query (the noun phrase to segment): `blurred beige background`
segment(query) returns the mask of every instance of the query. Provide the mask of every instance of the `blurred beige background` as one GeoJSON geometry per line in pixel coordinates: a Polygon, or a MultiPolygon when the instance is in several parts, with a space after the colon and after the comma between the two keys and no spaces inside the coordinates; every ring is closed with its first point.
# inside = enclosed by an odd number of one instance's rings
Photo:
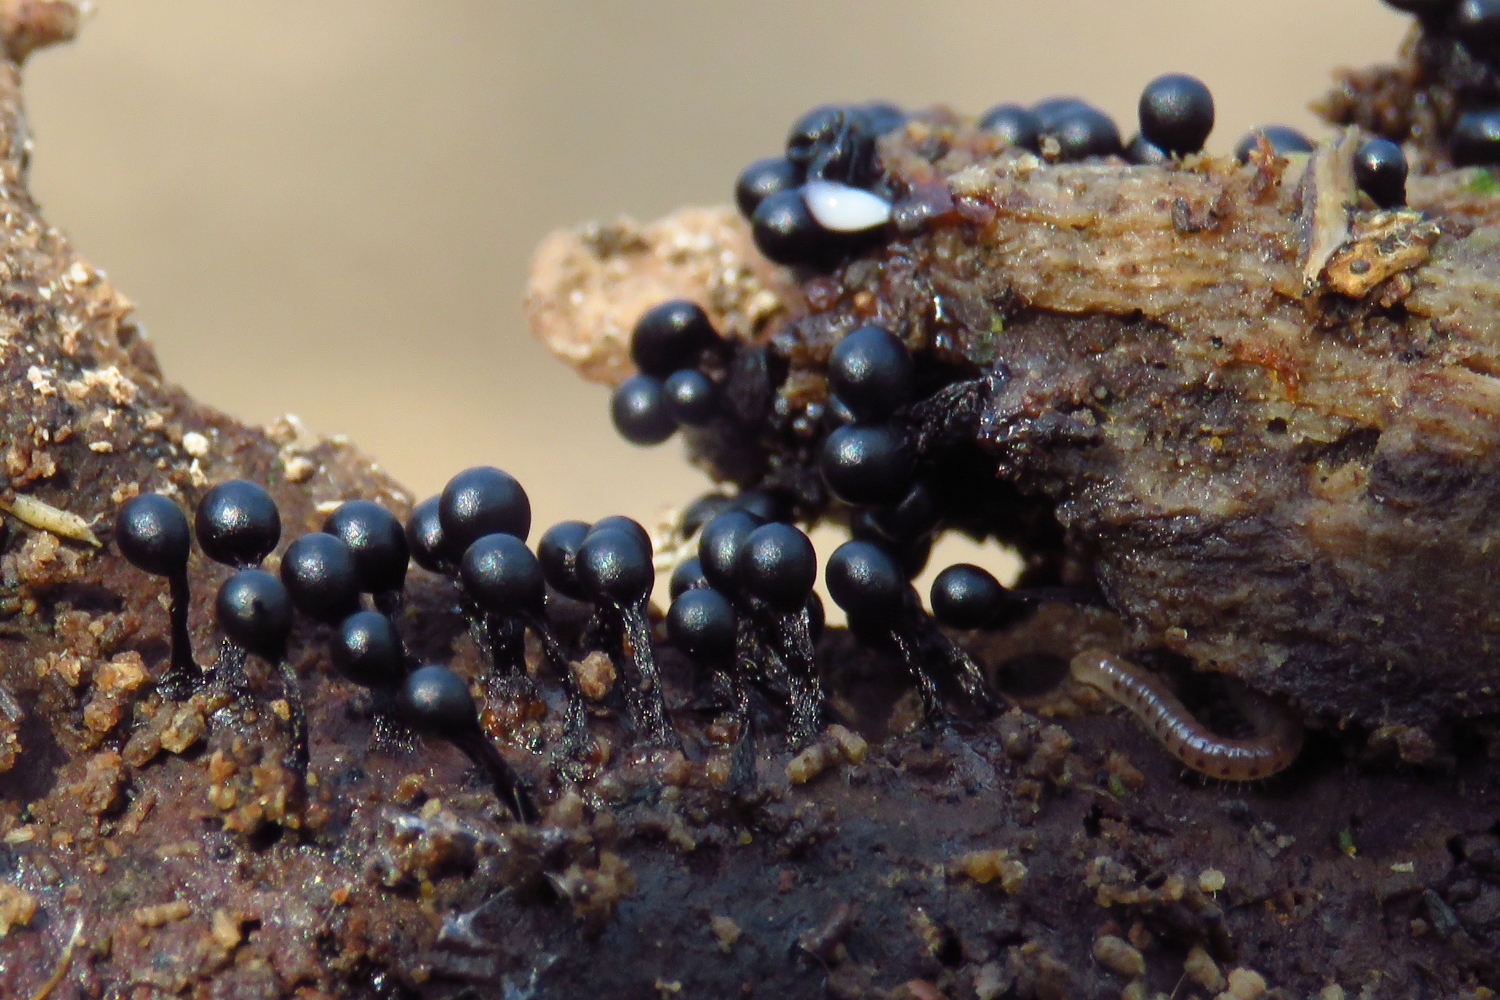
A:
{"type": "Polygon", "coordinates": [[[529,252],[548,229],[625,212],[646,219],[683,204],[727,201],[735,174],[749,160],[778,151],[787,127],[806,107],[829,100],[887,98],[909,105],[943,102],[973,114],[998,101],[1076,92],[1109,110],[1129,134],[1141,85],[1169,69],[1199,74],[1215,91],[1219,120],[1209,148],[1226,151],[1251,125],[1275,120],[1315,130],[1306,102],[1325,89],[1330,67],[1389,59],[1407,21],[1375,0],[994,0],[556,3],[458,0],[252,0],[213,4],[167,0],[103,0],[75,44],[34,55],[26,75],[35,144],[33,185],[50,218],[134,300],[168,374],[207,401],[255,423],[292,411],[321,433],[347,433],[422,497],[466,464],[493,463],[514,472],[531,492],[538,525],[623,511],[646,521],[704,488],[674,443],[646,451],[617,440],[608,423],[606,390],[577,381],[528,336],[519,305],[529,252]]]}

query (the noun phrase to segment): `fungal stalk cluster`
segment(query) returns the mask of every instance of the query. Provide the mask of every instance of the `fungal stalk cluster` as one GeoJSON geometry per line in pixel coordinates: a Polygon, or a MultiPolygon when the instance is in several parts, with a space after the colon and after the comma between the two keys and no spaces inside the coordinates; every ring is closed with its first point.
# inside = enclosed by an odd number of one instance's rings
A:
{"type": "MultiPolygon", "coordinates": [[[[620,434],[637,445],[659,444],[681,430],[739,484],[737,493],[710,493],[688,506],[677,529],[697,550],[672,572],[665,634],[715,696],[733,735],[731,784],[742,791],[755,785],[760,701],[782,706],[788,747],[802,748],[820,737],[827,707],[818,652],[825,610],[813,588],[821,567],[802,525],[831,514],[853,536],[829,555],[821,570],[856,639],[902,663],[920,696],[924,727],[948,724],[944,685],[956,685],[967,711],[989,715],[999,704],[984,671],[953,638],[955,633],[1011,628],[1041,602],[1099,600],[1091,589],[1065,585],[1037,566],[1012,590],[975,565],[947,566],[932,585],[929,612],[910,582],[924,567],[937,534],[982,520],[994,473],[973,458],[971,418],[988,389],[987,376],[905,340],[878,318],[836,333],[824,362],[827,394],[792,417],[776,408],[788,367],[788,342],[751,343],[723,338],[699,304],[671,299],[639,316],[629,346],[637,372],[614,390],[610,412],[620,434]],[[794,464],[776,458],[787,439],[797,443],[794,464]]],[[[280,513],[264,488],[242,479],[217,484],[198,503],[193,524],[166,495],[142,494],[121,507],[116,542],[130,563],[170,584],[172,652],[158,688],[179,699],[208,684],[250,698],[245,662],[253,654],[276,668],[288,711],[288,767],[305,776],[310,744],[300,679],[286,656],[297,615],[325,633],[333,666],[370,692],[377,744],[400,750],[415,732],[452,741],[487,775],[498,798],[519,822],[538,816],[529,786],[482,730],[471,684],[446,664],[419,662],[401,633],[409,561],[447,580],[473,643],[502,690],[524,697],[539,683],[526,668],[526,635],[534,637],[565,704],[553,761],[562,780],[580,781],[591,746],[590,704],[572,665],[593,653],[607,654],[625,683],[600,697],[616,699],[642,747],[689,753],[665,698],[650,601],[655,577],[652,538],[624,516],[554,524],[530,549],[531,508],[522,484],[500,469],[477,466],[454,475],[441,494],[415,506],[405,524],[373,501],[350,500],[285,549],[277,576],[260,568],[281,540],[280,513]],[[214,602],[223,645],[207,671],[196,661],[188,640],[189,555],[194,534],[205,556],[233,568],[214,602]]],[[[738,178],[735,195],[761,253],[812,278],[909,225],[921,195],[882,166],[882,139],[909,125],[900,108],[878,103],[818,107],[793,124],[783,155],[754,162],[738,178]]],[[[1074,96],[991,107],[976,123],[996,149],[1058,162],[1114,157],[1135,164],[1175,163],[1198,154],[1214,125],[1214,99],[1200,80],[1171,73],[1147,84],[1139,103],[1140,130],[1127,142],[1105,113],[1074,96]]],[[[1148,673],[1102,653],[1074,661],[1074,676],[1129,706],[1191,767],[1231,779],[1258,778],[1287,765],[1295,754],[1281,730],[1241,747],[1215,742],[1148,673]]],[[[1357,183],[1379,208],[1404,205],[1407,164],[1400,146],[1379,137],[1362,142],[1353,160],[1357,183]]],[[[1254,131],[1236,149],[1241,160],[1297,154],[1311,145],[1293,129],[1272,125],[1254,131]]],[[[1460,123],[1452,140],[1462,152],[1471,125],[1460,123]]]]}

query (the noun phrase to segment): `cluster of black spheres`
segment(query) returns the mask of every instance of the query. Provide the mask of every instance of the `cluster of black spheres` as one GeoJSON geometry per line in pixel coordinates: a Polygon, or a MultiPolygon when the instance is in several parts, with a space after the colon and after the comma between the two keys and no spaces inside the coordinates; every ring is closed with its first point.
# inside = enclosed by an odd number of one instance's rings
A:
{"type": "MultiPolygon", "coordinates": [[[[978,667],[934,626],[909,581],[923,569],[944,512],[935,488],[921,475],[909,411],[920,395],[917,362],[904,342],[885,327],[872,324],[851,330],[833,348],[826,368],[830,395],[826,409],[832,427],[819,452],[819,468],[829,493],[848,507],[852,540],[832,554],[826,569],[829,591],[847,614],[857,638],[901,656],[919,685],[928,719],[943,717],[934,664],[946,664],[972,702],[985,709],[993,705],[978,667]]],[[[667,619],[677,647],[689,653],[718,684],[741,728],[736,760],[749,753],[751,691],[769,688],[789,705],[792,743],[806,742],[821,728],[822,696],[812,652],[824,611],[812,590],[819,562],[808,538],[792,524],[790,506],[770,491],[752,490],[733,498],[711,494],[695,502],[683,515],[681,530],[686,537],[698,536],[698,555],[677,566],[671,581],[672,608],[667,619]]],[[[952,567],[941,579],[945,588],[960,570],[985,577],[992,585],[985,598],[1012,613],[952,618],[956,628],[1000,627],[1024,613],[1029,604],[974,567],[952,567]]],[[[945,590],[933,592],[934,610],[973,606],[976,597],[951,598],[945,590]]],[[[636,339],[631,352],[638,359],[649,354],[636,339]]],[[[643,322],[636,330],[650,332],[655,324],[643,322]]]]}
{"type": "MultiPolygon", "coordinates": [[[[651,744],[676,746],[652,649],[648,605],[655,575],[651,538],[638,523],[619,516],[590,525],[570,520],[548,530],[534,554],[525,542],[531,527],[530,501],[520,483],[499,468],[475,467],[453,476],[440,495],[418,504],[404,525],[384,507],[362,499],[342,504],[328,516],[321,530],[293,540],[282,556],[279,577],[259,568],[281,539],[281,519],[274,501],[261,486],[243,479],[220,483],[206,492],[195,513],[196,537],[205,556],[236,569],[220,588],[215,609],[225,645],[213,667],[211,679],[245,695],[244,659],[251,653],[277,665],[292,716],[292,765],[303,774],[307,765],[307,732],[300,686],[285,652],[295,613],[329,628],[330,659],[342,675],[371,691],[378,732],[400,737],[407,727],[451,741],[488,772],[498,795],[519,820],[537,815],[523,784],[482,731],[467,682],[446,666],[420,664],[408,651],[397,624],[409,561],[451,579],[471,635],[496,676],[525,686],[525,631],[535,634],[568,693],[563,754],[577,759],[587,742],[585,706],[568,665],[571,653],[559,639],[548,616],[549,599],[593,605],[582,646],[605,649],[625,667],[627,707],[639,732],[651,744]]],[[[116,521],[116,544],[129,562],[148,573],[168,578],[171,586],[172,657],[160,688],[171,697],[185,697],[208,680],[193,656],[188,635],[188,558],[194,532],[176,502],[161,494],[144,494],[124,503],[116,521]]]]}
{"type": "Polygon", "coordinates": [[[645,312],[632,330],[631,357],[638,371],[616,388],[611,401],[611,417],[618,432],[629,441],[643,445],[661,444],[680,427],[700,427],[709,424],[721,410],[722,374],[718,380],[704,368],[703,362],[721,361],[716,367],[721,371],[729,348],[700,306],[687,300],[670,300],[645,312]]]}
{"type": "MultiPolygon", "coordinates": [[[[570,777],[588,743],[585,706],[568,661],[601,648],[622,668],[624,709],[647,745],[681,747],[666,707],[652,640],[649,603],[655,577],[652,541],[640,524],[623,517],[556,523],[530,550],[531,509],[524,488],[503,470],[477,466],[453,476],[440,495],[418,504],[404,524],[376,502],[351,500],[329,514],[321,529],[296,539],[285,549],[277,576],[260,567],[281,539],[281,517],[270,495],[256,483],[233,479],[210,488],[197,506],[192,527],[172,498],[143,493],[123,505],[116,521],[115,542],[129,563],[171,582],[172,657],[160,688],[176,698],[211,681],[246,696],[245,657],[256,654],[278,668],[291,712],[291,766],[306,772],[308,739],[299,680],[286,655],[295,614],[328,628],[330,659],[341,675],[371,691],[378,737],[402,738],[410,729],[451,741],[487,773],[499,798],[519,821],[533,821],[537,812],[522,781],[482,731],[468,683],[447,666],[420,663],[408,650],[398,623],[409,560],[452,581],[471,634],[493,672],[506,683],[530,685],[524,662],[524,632],[535,633],[568,695],[559,770],[570,777]],[[193,657],[188,637],[188,558],[194,534],[205,556],[235,569],[220,588],[214,608],[225,644],[207,676],[193,657]],[[558,616],[574,623],[568,644],[558,637],[558,616]]],[[[762,691],[788,706],[788,743],[803,746],[822,730],[824,703],[815,650],[825,620],[814,588],[820,565],[813,544],[791,521],[790,506],[774,493],[754,489],[735,496],[711,494],[690,507],[683,526],[698,538],[697,555],[675,568],[666,625],[674,647],[694,662],[739,729],[730,776],[737,788],[755,782],[752,698],[762,691]]],[[[945,717],[932,666],[946,664],[975,705],[994,707],[977,666],[937,629],[909,584],[912,572],[889,537],[853,540],[838,549],[827,563],[828,585],[861,639],[901,655],[920,686],[930,723],[945,717]]],[[[962,629],[1003,627],[1023,615],[1027,600],[973,566],[946,569],[931,593],[936,621],[962,629]]],[[[840,385],[854,414],[887,414],[910,390],[888,379],[888,355],[867,351],[840,385]]],[[[936,518],[911,519],[930,530],[936,518]]]]}
{"type": "Polygon", "coordinates": [[[574,754],[587,741],[584,707],[568,666],[569,655],[548,619],[548,586],[565,598],[594,605],[593,620],[586,632],[585,643],[608,651],[629,668],[632,717],[646,741],[661,745],[676,745],[676,736],[669,725],[649,636],[647,607],[654,578],[652,543],[642,526],[626,517],[610,517],[591,525],[575,521],[561,522],[544,533],[534,554],[525,544],[532,523],[529,500],[518,482],[502,470],[478,466],[453,476],[441,494],[415,506],[406,529],[413,559],[424,568],[447,577],[456,585],[472,637],[498,674],[519,681],[524,675],[524,633],[529,628],[541,641],[548,660],[569,691],[564,750],[574,754]]]}
{"type": "MultiPolygon", "coordinates": [[[[748,221],[759,251],[772,262],[824,270],[867,245],[891,214],[873,216],[848,230],[820,222],[807,194],[809,181],[827,181],[873,193],[889,204],[901,195],[900,184],[884,173],[878,158],[877,139],[906,125],[907,114],[885,101],[864,104],[822,105],[806,113],[790,130],[783,155],[755,161],[740,174],[735,187],[736,202],[748,221]]],[[[1002,147],[1028,150],[1066,163],[1115,156],[1136,164],[1159,164],[1201,151],[1215,123],[1215,107],[1210,89],[1200,80],[1188,74],[1168,73],[1149,81],[1138,98],[1138,132],[1126,142],[1114,120],[1103,110],[1076,96],[1049,97],[1030,106],[1007,102],[993,106],[978,117],[977,128],[999,138],[1002,147]]],[[[1389,144],[1368,150],[1370,195],[1381,207],[1404,203],[1405,157],[1397,147],[1389,144]]],[[[1238,143],[1234,152],[1244,163],[1263,141],[1275,155],[1311,152],[1313,143],[1295,128],[1272,124],[1255,129],[1238,143]]],[[[1492,120],[1467,114],[1455,134],[1455,157],[1469,132],[1500,150],[1500,111],[1496,111],[1492,120]]],[[[1500,7],[1500,0],[1467,0],[1460,8],[1478,5],[1500,7]]],[[[1422,0],[1401,0],[1396,6],[1416,6],[1422,0]]],[[[1451,2],[1423,6],[1453,7],[1451,2]]],[[[665,434],[663,420],[655,428],[665,434]]]]}
{"type": "MultiPolygon", "coordinates": [[[[1061,162],[1116,154],[1135,164],[1156,164],[1201,151],[1214,125],[1215,111],[1212,93],[1202,81],[1188,74],[1173,73],[1159,76],[1146,85],[1138,101],[1139,133],[1122,146],[1118,130],[1106,113],[1076,97],[1052,97],[1027,108],[1011,102],[994,106],[979,117],[977,127],[1000,136],[1004,144],[1040,153],[1045,136],[1055,140],[1061,162]]],[[[1407,161],[1399,145],[1378,137],[1363,143],[1356,156],[1356,180],[1379,207],[1404,205],[1407,161]]],[[[1261,126],[1243,137],[1234,150],[1242,163],[1264,142],[1275,156],[1311,152],[1314,146],[1306,136],[1287,125],[1261,126]]]]}
{"type": "Polygon", "coordinates": [[[1500,3],[1495,0],[1385,0],[1388,5],[1416,16],[1423,30],[1416,51],[1428,79],[1453,90],[1459,112],[1447,137],[1449,154],[1456,166],[1500,165],[1500,3]]]}
{"type": "Polygon", "coordinates": [[[194,533],[205,556],[236,570],[220,587],[215,600],[215,615],[226,641],[214,672],[238,692],[246,687],[243,670],[246,655],[253,653],[273,663],[281,671],[285,698],[292,711],[291,766],[303,774],[307,764],[307,735],[300,688],[295,673],[285,661],[286,642],[293,624],[292,599],[282,581],[259,567],[281,539],[281,518],[273,500],[261,486],[245,480],[229,480],[210,489],[197,506],[192,530],[180,508],[167,496],[151,493],[139,495],[122,504],[115,525],[116,544],[127,560],[147,573],[169,579],[172,655],[161,687],[170,697],[184,697],[203,684],[204,674],[192,653],[188,635],[189,590],[187,568],[194,533]]]}
{"type": "Polygon", "coordinates": [[[819,464],[831,494],[850,505],[888,505],[900,502],[911,487],[916,469],[916,447],[904,425],[890,418],[913,399],[916,389],[915,364],[908,348],[900,339],[879,325],[868,325],[851,330],[834,347],[827,366],[831,413],[841,424],[826,437],[819,464]]]}
{"type": "Polygon", "coordinates": [[[822,729],[823,696],[817,673],[815,646],[824,624],[823,606],[813,590],[818,568],[816,552],[807,535],[772,511],[757,512],[755,503],[738,504],[723,497],[723,510],[705,521],[698,532],[698,555],[679,564],[672,577],[668,627],[675,647],[690,656],[728,696],[731,718],[740,726],[733,777],[737,785],[753,777],[751,685],[771,688],[789,707],[788,735],[794,747],[813,739],[822,729]]]}
{"type": "Polygon", "coordinates": [[[115,522],[115,543],[128,561],[147,573],[169,579],[172,659],[159,687],[170,697],[183,698],[206,683],[205,673],[192,654],[188,631],[189,590],[187,568],[193,536],[206,557],[236,570],[219,586],[214,613],[225,642],[212,668],[212,679],[242,696],[249,690],[243,669],[247,655],[260,656],[279,670],[292,730],[289,764],[298,775],[307,773],[308,737],[300,680],[285,655],[295,613],[333,628],[331,659],[346,676],[376,693],[376,704],[418,729],[453,741],[488,769],[502,798],[519,819],[534,818],[535,812],[513,772],[480,732],[477,713],[465,682],[445,666],[418,667],[408,656],[390,616],[398,610],[409,559],[406,531],[396,517],[376,503],[360,500],[344,503],[328,516],[322,530],[294,540],[283,555],[278,576],[260,567],[281,540],[281,518],[272,496],[258,484],[240,478],[216,484],[199,500],[191,531],[186,516],[170,497],[154,493],[141,494],[123,504],[115,522]],[[379,610],[363,610],[360,594],[369,594],[379,610]]]}
{"type": "Polygon", "coordinates": [[[736,203],[751,225],[752,234],[759,250],[770,260],[790,266],[826,267],[861,242],[861,231],[847,232],[834,230],[818,222],[802,194],[808,181],[824,181],[872,192],[889,201],[876,151],[877,139],[903,126],[907,117],[901,109],[884,101],[861,105],[823,105],[809,111],[793,125],[787,137],[784,155],[754,161],[740,174],[735,187],[736,203]]]}
{"type": "Polygon", "coordinates": [[[1123,142],[1118,128],[1110,115],[1078,97],[1051,97],[1029,107],[1007,102],[990,108],[979,117],[977,127],[1001,138],[1003,145],[1041,153],[1047,141],[1054,145],[1056,158],[1063,163],[1107,156],[1122,156],[1135,163],[1156,163],[1200,151],[1214,124],[1215,110],[1211,92],[1200,80],[1185,74],[1165,74],[1148,83],[1141,96],[1138,109],[1140,131],[1128,144],[1123,142]]]}
{"type": "MultiPolygon", "coordinates": [[[[674,647],[692,658],[722,688],[740,732],[733,772],[736,783],[752,775],[751,694],[756,689],[772,691],[790,707],[789,737],[794,747],[812,739],[821,728],[823,697],[813,651],[824,624],[824,608],[813,590],[819,563],[811,541],[794,525],[758,514],[756,499],[717,497],[722,510],[700,525],[697,556],[683,562],[673,574],[667,625],[674,647]]],[[[863,644],[894,653],[905,663],[917,685],[928,726],[946,718],[938,678],[944,672],[956,681],[970,703],[986,713],[996,705],[980,669],[935,623],[961,630],[1005,628],[1023,619],[1038,600],[1076,598],[1059,590],[1008,590],[984,569],[964,563],[946,568],[933,583],[930,615],[910,583],[913,571],[890,537],[855,538],[835,549],[823,569],[830,594],[847,615],[851,631],[863,644]]]]}
{"type": "Polygon", "coordinates": [[[978,118],[977,127],[1001,137],[1007,145],[1040,153],[1046,138],[1055,143],[1058,159],[1063,162],[1074,162],[1096,157],[1120,155],[1124,150],[1118,126],[1108,114],[1080,98],[1072,97],[1055,97],[1042,100],[1028,108],[1014,103],[1003,103],[990,108],[978,118]]]}
{"type": "MultiPolygon", "coordinates": [[[[1188,74],[1172,73],[1157,77],[1146,85],[1138,101],[1139,132],[1122,146],[1118,130],[1107,114],[1078,98],[1055,96],[1028,108],[1010,103],[997,105],[980,116],[977,127],[1001,136],[1005,145],[1041,152],[1044,136],[1054,139],[1061,162],[1116,154],[1135,164],[1156,164],[1201,151],[1214,125],[1215,111],[1211,90],[1200,80],[1188,74]]],[[[1356,156],[1356,181],[1380,208],[1405,204],[1406,158],[1399,145],[1378,137],[1363,143],[1356,156]]],[[[1245,163],[1263,141],[1276,156],[1311,152],[1314,146],[1304,134],[1288,126],[1272,124],[1254,129],[1237,143],[1234,154],[1245,163]]]]}
{"type": "MultiPolygon", "coordinates": [[[[973,702],[991,704],[978,669],[933,624],[964,629],[1002,627],[1017,620],[1038,600],[1068,595],[1009,591],[983,570],[968,565],[947,568],[934,586],[929,616],[909,582],[922,570],[945,515],[938,489],[928,478],[931,459],[919,453],[913,409],[920,401],[918,363],[901,337],[877,323],[847,331],[827,359],[827,432],[815,457],[827,493],[845,506],[852,539],[833,553],[825,568],[829,592],[845,611],[856,636],[900,654],[914,673],[930,717],[941,711],[931,664],[944,660],[973,702]]],[[[699,532],[699,554],[674,572],[669,622],[676,644],[701,663],[733,705],[743,740],[749,741],[748,692],[766,686],[784,696],[791,708],[793,741],[807,740],[820,726],[821,701],[810,644],[823,616],[812,590],[818,563],[807,538],[791,524],[788,506],[761,489],[736,498],[709,496],[689,509],[682,526],[686,537],[699,532]]],[[[821,106],[801,118],[791,130],[784,155],[755,162],[740,175],[735,194],[762,252],[773,261],[795,265],[816,263],[836,241],[810,210],[809,184],[818,180],[891,196],[877,156],[877,139],[906,122],[900,109],[885,104],[821,106]]],[[[1116,155],[1138,164],[1169,162],[1201,151],[1214,126],[1214,98],[1201,80],[1175,72],[1151,80],[1138,100],[1139,132],[1126,144],[1108,114],[1076,97],[1052,98],[1029,107],[1001,103],[980,116],[977,125],[1010,145],[1067,162],[1116,155]]],[[[734,353],[699,306],[677,299],[647,311],[633,330],[630,348],[638,372],[612,395],[612,414],[619,433],[636,444],[659,444],[681,427],[702,427],[723,413],[726,377],[734,353]]],[[[1380,208],[1404,204],[1407,166],[1401,147],[1378,137],[1362,143],[1353,161],[1358,184],[1380,208]]],[[[1243,162],[1260,150],[1281,156],[1312,151],[1312,143],[1294,129],[1273,124],[1253,131],[1235,150],[1243,162]]],[[[574,525],[566,545],[544,539],[543,551],[572,552],[582,542],[586,525],[574,525]]],[[[579,596],[549,576],[558,591],[579,596]]]]}

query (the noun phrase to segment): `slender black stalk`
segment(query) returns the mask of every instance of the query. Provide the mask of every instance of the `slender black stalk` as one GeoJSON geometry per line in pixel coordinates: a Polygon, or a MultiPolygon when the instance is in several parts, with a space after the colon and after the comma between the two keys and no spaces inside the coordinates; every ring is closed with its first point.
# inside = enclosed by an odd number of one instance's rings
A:
{"type": "Polygon", "coordinates": [[[169,576],[170,598],[171,656],[168,670],[161,683],[162,692],[171,700],[180,700],[191,695],[204,683],[204,672],[193,656],[188,626],[190,595],[187,573],[185,568],[169,576]]]}
{"type": "Polygon", "coordinates": [[[753,789],[758,783],[756,768],[754,715],[751,709],[750,684],[737,662],[729,668],[733,701],[732,710],[734,719],[739,723],[739,731],[732,751],[730,777],[730,787],[738,793],[753,789]]]}
{"type": "Polygon", "coordinates": [[[793,747],[801,747],[815,739],[822,730],[823,694],[817,677],[815,654],[811,634],[811,616],[805,607],[791,612],[777,610],[761,601],[749,599],[751,614],[762,635],[785,667],[790,711],[789,734],[793,747]]]}
{"type": "Polygon", "coordinates": [[[298,675],[283,653],[275,662],[283,683],[283,695],[289,707],[289,722],[291,729],[291,754],[292,768],[299,777],[306,778],[309,762],[309,740],[305,706],[298,675]]]}
{"type": "Polygon", "coordinates": [[[249,679],[245,668],[249,651],[226,638],[221,641],[219,654],[214,664],[212,676],[215,683],[221,686],[239,701],[251,697],[249,679]]]}
{"type": "Polygon", "coordinates": [[[495,661],[495,652],[485,613],[469,596],[455,579],[456,586],[459,592],[461,613],[465,620],[470,636],[484,659],[493,666],[495,661]]]}
{"type": "Polygon", "coordinates": [[[582,693],[579,689],[563,647],[548,623],[540,614],[528,613],[523,618],[538,637],[549,662],[562,679],[567,697],[562,754],[571,759],[588,744],[588,735],[586,708],[582,693]]]}
{"type": "Polygon", "coordinates": [[[924,617],[924,640],[929,644],[936,646],[942,658],[952,670],[965,694],[986,715],[993,714],[999,706],[987,687],[983,673],[973,659],[958,645],[934,625],[932,621],[924,617]]]}
{"type": "Polygon", "coordinates": [[[451,742],[467,755],[474,764],[486,772],[497,796],[507,807],[517,821],[529,824],[535,823],[539,817],[536,807],[514,771],[490,740],[477,727],[472,730],[461,732],[451,737],[451,742]]]}
{"type": "Polygon", "coordinates": [[[943,707],[939,690],[934,680],[924,664],[919,644],[900,627],[889,629],[889,634],[917,684],[926,723],[933,726],[944,723],[946,719],[946,712],[943,707]]]}
{"type": "Polygon", "coordinates": [[[751,704],[751,684],[758,674],[773,680],[769,675],[776,674],[783,683],[786,678],[786,669],[777,656],[765,648],[749,616],[739,615],[737,619],[735,661],[730,675],[734,717],[741,727],[732,754],[730,783],[737,790],[749,789],[756,784],[754,717],[751,704]]]}
{"type": "Polygon", "coordinates": [[[409,753],[416,747],[416,734],[399,719],[396,701],[397,687],[371,688],[373,727],[370,743],[371,750],[395,756],[409,753]]]}
{"type": "Polygon", "coordinates": [[[492,669],[497,675],[512,680],[525,677],[525,624],[516,616],[491,611],[484,614],[484,629],[489,649],[489,661],[492,669]]]}
{"type": "Polygon", "coordinates": [[[637,676],[639,697],[636,706],[635,725],[650,743],[674,749],[682,749],[681,740],[668,718],[659,670],[655,660],[647,617],[647,598],[634,604],[617,606],[623,629],[622,644],[624,657],[637,676]]]}

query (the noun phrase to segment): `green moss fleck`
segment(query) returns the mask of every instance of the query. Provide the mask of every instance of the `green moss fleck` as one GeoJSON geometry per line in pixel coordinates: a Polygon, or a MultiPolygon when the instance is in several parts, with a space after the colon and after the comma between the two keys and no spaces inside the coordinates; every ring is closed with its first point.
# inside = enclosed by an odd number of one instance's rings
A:
{"type": "Polygon", "coordinates": [[[1474,193],[1489,195],[1500,193],[1500,182],[1491,170],[1479,168],[1474,170],[1466,185],[1467,190],[1474,193]]]}

